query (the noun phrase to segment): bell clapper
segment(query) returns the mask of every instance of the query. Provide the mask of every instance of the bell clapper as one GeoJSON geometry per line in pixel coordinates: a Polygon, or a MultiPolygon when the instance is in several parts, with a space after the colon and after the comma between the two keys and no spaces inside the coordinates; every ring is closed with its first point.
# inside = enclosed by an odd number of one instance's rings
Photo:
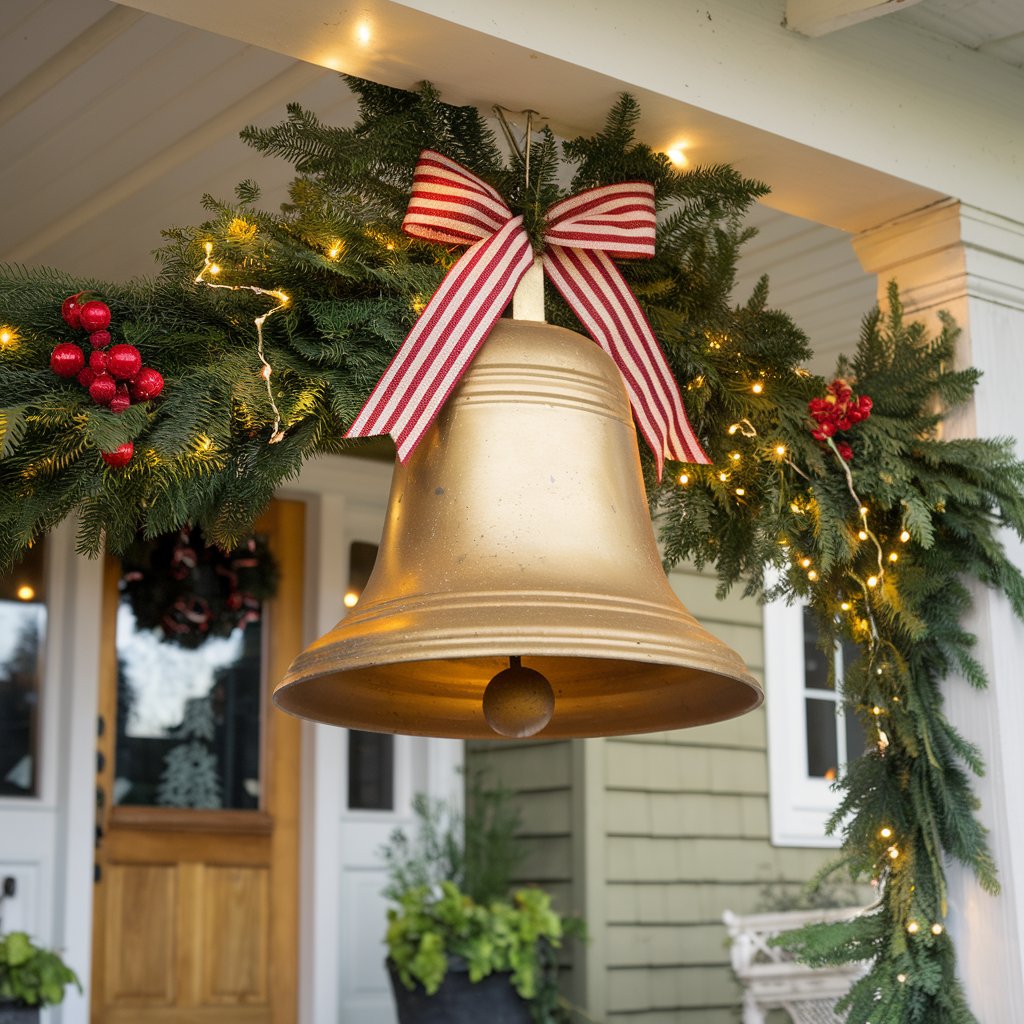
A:
{"type": "Polygon", "coordinates": [[[511,738],[524,738],[535,735],[550,722],[554,709],[554,693],[547,678],[535,670],[521,666],[521,656],[509,656],[509,667],[496,674],[487,685],[483,697],[483,713],[494,733],[511,738]]]}

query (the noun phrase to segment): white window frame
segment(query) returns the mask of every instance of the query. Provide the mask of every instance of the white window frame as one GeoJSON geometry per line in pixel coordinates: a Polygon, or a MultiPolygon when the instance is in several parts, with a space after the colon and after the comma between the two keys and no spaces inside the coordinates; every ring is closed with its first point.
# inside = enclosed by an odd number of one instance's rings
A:
{"type": "MultiPolygon", "coordinates": [[[[810,776],[808,772],[805,698],[842,699],[831,691],[815,691],[806,689],[803,614],[806,603],[781,599],[764,605],[765,674],[771,840],[775,846],[838,848],[842,843],[838,833],[828,837],[825,832],[826,822],[840,802],[841,794],[834,789],[832,780],[810,776]]],[[[840,768],[846,760],[845,729],[839,728],[837,732],[840,768]]],[[[836,652],[837,660],[842,658],[841,650],[836,652]]]]}

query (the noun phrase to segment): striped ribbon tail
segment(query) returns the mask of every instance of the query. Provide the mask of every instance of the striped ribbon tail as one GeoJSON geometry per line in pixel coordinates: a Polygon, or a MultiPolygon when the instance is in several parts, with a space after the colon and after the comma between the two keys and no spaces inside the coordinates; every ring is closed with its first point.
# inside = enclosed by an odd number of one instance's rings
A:
{"type": "Polygon", "coordinates": [[[542,257],[547,274],[596,342],[615,362],[623,376],[637,425],[654,454],[660,480],[666,458],[689,463],[709,464],[710,460],[703,450],[687,417],[679,389],[647,319],[620,272],[605,252],[549,245],[542,257]]]}

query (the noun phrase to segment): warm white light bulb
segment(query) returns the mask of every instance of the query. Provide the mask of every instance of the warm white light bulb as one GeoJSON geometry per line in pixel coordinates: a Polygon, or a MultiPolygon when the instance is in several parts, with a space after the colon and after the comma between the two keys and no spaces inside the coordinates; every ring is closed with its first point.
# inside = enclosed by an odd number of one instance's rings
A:
{"type": "Polygon", "coordinates": [[[776,446],[775,451],[776,454],[781,457],[786,455],[787,450],[785,446],[781,444],[776,446]]]}
{"type": "Polygon", "coordinates": [[[879,834],[881,838],[890,838],[892,835],[892,829],[887,826],[881,829],[879,834]]]}
{"type": "Polygon", "coordinates": [[[907,931],[911,934],[916,934],[920,928],[919,924],[915,921],[910,921],[907,926],[907,931]]]}
{"type": "Polygon", "coordinates": [[[745,489],[741,487],[737,487],[735,491],[736,495],[741,497],[745,495],[745,489]]]}
{"type": "Polygon", "coordinates": [[[875,588],[878,583],[878,578],[875,576],[870,576],[867,580],[867,584],[869,588],[875,588]]]}
{"type": "Polygon", "coordinates": [[[910,540],[911,535],[908,531],[904,529],[901,533],[899,538],[901,542],[906,543],[910,540]]]}
{"type": "Polygon", "coordinates": [[[17,599],[24,601],[32,601],[36,594],[36,590],[30,585],[24,584],[19,586],[16,592],[17,599]]]}
{"type": "Polygon", "coordinates": [[[684,472],[679,475],[678,480],[679,484],[684,486],[688,484],[690,479],[687,473],[684,472]]]}
{"type": "Polygon", "coordinates": [[[345,607],[350,608],[354,607],[357,603],[359,599],[359,593],[350,590],[345,593],[343,600],[345,607]]]}
{"type": "Polygon", "coordinates": [[[757,382],[752,385],[752,392],[759,395],[763,392],[764,386],[762,382],[757,382]]]}
{"type": "Polygon", "coordinates": [[[667,149],[666,154],[674,166],[679,167],[684,167],[688,164],[688,159],[685,153],[682,145],[677,144],[667,149]]]}
{"type": "Polygon", "coordinates": [[[931,930],[932,934],[937,936],[943,933],[944,929],[940,923],[936,923],[932,925],[931,930]]]}

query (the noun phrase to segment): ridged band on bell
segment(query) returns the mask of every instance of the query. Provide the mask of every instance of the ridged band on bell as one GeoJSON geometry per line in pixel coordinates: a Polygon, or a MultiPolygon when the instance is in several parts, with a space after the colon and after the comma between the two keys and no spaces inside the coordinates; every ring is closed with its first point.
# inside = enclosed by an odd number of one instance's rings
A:
{"type": "Polygon", "coordinates": [[[676,598],[663,571],[646,504],[636,436],[621,376],[610,358],[592,342],[572,332],[542,323],[501,320],[494,329],[431,429],[405,465],[396,464],[384,532],[374,571],[356,607],[336,627],[297,657],[273,696],[280,708],[303,717],[359,729],[444,737],[497,738],[482,712],[485,687],[515,657],[550,680],[555,711],[540,737],[578,737],[660,731],[728,719],[759,706],[763,693],[737,654],[706,631],[676,598]]]}

